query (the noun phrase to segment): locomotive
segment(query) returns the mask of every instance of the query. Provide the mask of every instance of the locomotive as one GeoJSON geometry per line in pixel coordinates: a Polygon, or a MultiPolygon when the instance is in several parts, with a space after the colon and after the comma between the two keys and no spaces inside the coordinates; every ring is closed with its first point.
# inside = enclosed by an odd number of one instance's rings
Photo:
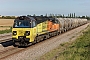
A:
{"type": "Polygon", "coordinates": [[[67,32],[66,31],[77,27],[87,23],[87,19],[73,18],[56,18],[52,17],[40,16],[19,16],[21,17],[17,17],[14,21],[13,27],[12,30],[12,39],[14,43],[13,45],[16,46],[28,46],[32,44],[38,43],[39,42],[50,38],[54,36],[58,35],[63,32],[67,32]]]}

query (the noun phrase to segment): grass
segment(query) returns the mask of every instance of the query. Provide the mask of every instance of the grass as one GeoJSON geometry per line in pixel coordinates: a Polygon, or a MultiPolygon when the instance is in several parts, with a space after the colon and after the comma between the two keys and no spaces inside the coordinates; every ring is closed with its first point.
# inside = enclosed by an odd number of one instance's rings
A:
{"type": "Polygon", "coordinates": [[[62,60],[60,59],[65,60],[89,60],[90,54],[90,29],[87,30],[89,31],[84,32],[83,36],[81,36],[74,42],[76,43],[74,43],[70,46],[68,47],[70,48],[68,48],[63,52],[60,54],[59,55],[57,59],[55,60],[62,60]],[[66,58],[61,58],[64,57],[66,58]]]}
{"type": "Polygon", "coordinates": [[[1,27],[12,27],[10,26],[0,26],[1,27]]]}
{"type": "Polygon", "coordinates": [[[63,44],[60,44],[60,46],[53,50],[40,57],[40,59],[38,60],[90,60],[89,57],[90,59],[90,27],[89,25],[87,29],[86,27],[86,31],[83,32],[83,35],[79,36],[75,41],[63,44]]]}
{"type": "Polygon", "coordinates": [[[9,28],[11,29],[1,30],[0,29],[0,34],[9,33],[12,31],[12,27],[9,28]]]}

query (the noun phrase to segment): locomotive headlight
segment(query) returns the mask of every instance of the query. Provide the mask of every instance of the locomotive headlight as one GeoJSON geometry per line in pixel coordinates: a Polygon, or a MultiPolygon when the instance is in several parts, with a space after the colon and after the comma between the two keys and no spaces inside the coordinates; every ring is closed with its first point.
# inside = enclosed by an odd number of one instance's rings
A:
{"type": "Polygon", "coordinates": [[[17,35],[17,31],[13,31],[13,35],[17,35]]]}
{"type": "Polygon", "coordinates": [[[31,35],[30,34],[30,31],[26,31],[25,34],[27,36],[31,35]]]}

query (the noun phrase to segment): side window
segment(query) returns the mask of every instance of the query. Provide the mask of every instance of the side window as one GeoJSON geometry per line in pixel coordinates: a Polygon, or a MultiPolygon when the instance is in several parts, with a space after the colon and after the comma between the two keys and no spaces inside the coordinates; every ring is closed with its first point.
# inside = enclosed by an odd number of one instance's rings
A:
{"type": "Polygon", "coordinates": [[[33,25],[34,28],[36,25],[35,21],[34,20],[32,25],[33,25]]]}
{"type": "Polygon", "coordinates": [[[55,20],[55,23],[57,23],[57,20],[55,20]]]}
{"type": "Polygon", "coordinates": [[[60,23],[57,19],[57,23],[59,24],[60,23]]]}
{"type": "Polygon", "coordinates": [[[59,21],[57,20],[54,21],[58,24],[59,24],[59,21]]]}

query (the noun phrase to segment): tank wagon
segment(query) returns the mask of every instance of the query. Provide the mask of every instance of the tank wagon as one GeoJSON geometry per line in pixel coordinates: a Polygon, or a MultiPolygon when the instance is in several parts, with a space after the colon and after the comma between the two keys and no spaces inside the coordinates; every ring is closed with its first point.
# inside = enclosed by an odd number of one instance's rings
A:
{"type": "Polygon", "coordinates": [[[72,18],[55,18],[51,17],[39,16],[19,16],[21,17],[17,17],[14,21],[13,27],[12,30],[12,39],[14,43],[13,45],[16,46],[28,46],[32,44],[38,43],[39,42],[50,38],[54,36],[58,35],[63,32],[67,32],[66,31],[82,25],[87,23],[87,19],[72,18]]]}

